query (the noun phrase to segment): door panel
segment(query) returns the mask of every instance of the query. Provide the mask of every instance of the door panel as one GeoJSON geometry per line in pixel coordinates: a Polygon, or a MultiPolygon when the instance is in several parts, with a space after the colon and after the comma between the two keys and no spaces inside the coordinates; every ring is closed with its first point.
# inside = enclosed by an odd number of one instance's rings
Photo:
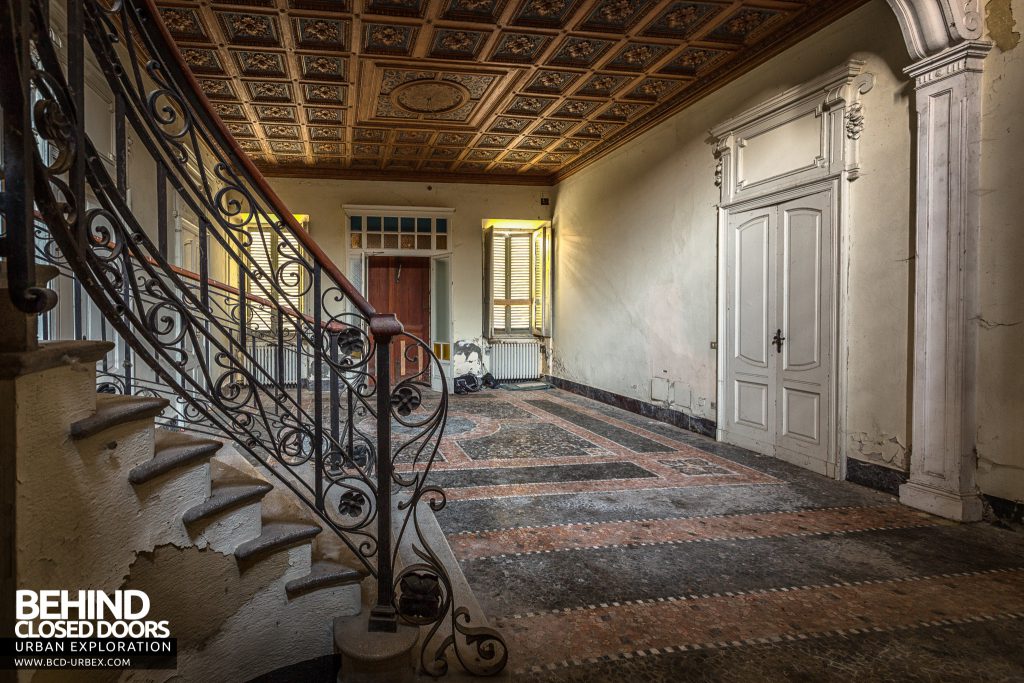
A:
{"type": "Polygon", "coordinates": [[[769,287],[768,282],[769,270],[768,247],[769,220],[766,214],[754,217],[737,228],[735,257],[736,269],[736,285],[734,306],[736,311],[736,333],[735,346],[738,356],[748,363],[767,368],[767,346],[764,340],[767,327],[769,287]]]}
{"type": "MultiPolygon", "coordinates": [[[[368,258],[367,287],[369,301],[378,311],[394,313],[403,325],[406,332],[429,343],[430,337],[430,259],[425,257],[403,257],[376,256],[368,258]]],[[[428,361],[425,351],[406,337],[398,337],[391,343],[391,368],[392,380],[396,381],[416,375],[428,367],[428,361]]],[[[429,376],[424,375],[423,380],[429,382],[429,376]]]]}
{"type": "Polygon", "coordinates": [[[780,205],[779,302],[783,313],[780,325],[784,342],[778,378],[780,423],[776,443],[778,455],[803,463],[816,461],[812,467],[820,471],[828,471],[829,445],[825,436],[830,430],[830,357],[832,326],[830,312],[832,308],[831,224],[828,193],[820,193],[780,205]]]}
{"type": "Polygon", "coordinates": [[[822,216],[820,211],[799,208],[784,213],[782,224],[783,234],[782,300],[785,319],[782,328],[785,341],[783,352],[784,367],[788,369],[809,369],[820,365],[821,319],[821,238],[822,216]]]}
{"type": "Polygon", "coordinates": [[[728,417],[725,427],[731,441],[760,452],[769,452],[773,438],[775,415],[774,355],[769,350],[767,329],[770,321],[774,319],[772,272],[774,261],[771,257],[769,236],[775,219],[770,209],[731,214],[728,226],[727,249],[730,272],[727,282],[728,347],[726,351],[728,363],[724,403],[728,417]]]}

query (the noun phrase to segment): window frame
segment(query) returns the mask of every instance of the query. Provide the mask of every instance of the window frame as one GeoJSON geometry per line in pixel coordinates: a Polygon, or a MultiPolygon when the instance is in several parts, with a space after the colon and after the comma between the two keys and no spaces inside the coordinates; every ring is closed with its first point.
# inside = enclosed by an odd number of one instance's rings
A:
{"type": "Polygon", "coordinates": [[[492,341],[513,340],[545,339],[550,337],[551,254],[552,238],[550,221],[485,221],[483,245],[484,336],[492,341]],[[526,274],[528,281],[528,298],[510,298],[512,257],[511,240],[516,235],[529,237],[526,274]],[[505,272],[505,297],[496,296],[495,239],[506,239],[505,262],[502,267],[505,272]],[[510,328],[512,306],[525,305],[527,309],[527,325],[521,328],[510,328]],[[505,305],[505,327],[502,331],[495,328],[495,307],[499,305],[505,305]],[[513,224],[506,228],[505,223],[513,224]]]}

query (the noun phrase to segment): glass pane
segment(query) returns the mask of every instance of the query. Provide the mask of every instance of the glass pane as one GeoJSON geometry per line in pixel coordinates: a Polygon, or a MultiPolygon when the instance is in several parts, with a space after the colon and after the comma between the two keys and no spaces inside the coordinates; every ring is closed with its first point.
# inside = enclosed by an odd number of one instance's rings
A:
{"type": "Polygon", "coordinates": [[[351,233],[351,247],[357,249],[361,248],[362,244],[362,235],[359,233],[351,233]]]}
{"type": "Polygon", "coordinates": [[[415,235],[401,235],[401,249],[415,249],[415,235]]]}
{"type": "Polygon", "coordinates": [[[367,248],[381,248],[381,234],[368,234],[367,237],[367,248]]]}
{"type": "Polygon", "coordinates": [[[402,217],[400,222],[401,224],[401,232],[413,232],[415,227],[415,219],[411,217],[402,217]]]}
{"type": "Polygon", "coordinates": [[[381,217],[367,217],[367,230],[373,232],[381,232],[381,217]]]}
{"type": "Polygon", "coordinates": [[[436,235],[436,244],[435,248],[439,250],[447,249],[447,237],[444,235],[436,235]]]}
{"type": "Polygon", "coordinates": [[[417,226],[417,231],[423,233],[428,233],[432,231],[431,222],[431,218],[416,218],[417,226]]]}
{"type": "Polygon", "coordinates": [[[384,235],[384,239],[383,248],[388,249],[398,249],[398,235],[384,235]]]}
{"type": "Polygon", "coordinates": [[[431,235],[417,235],[417,248],[429,250],[431,247],[431,235]]]}
{"type": "Polygon", "coordinates": [[[384,223],[384,231],[389,232],[398,232],[398,217],[384,217],[383,221],[384,223]]]}
{"type": "Polygon", "coordinates": [[[350,216],[350,229],[353,231],[362,231],[362,216],[350,216]]]}
{"type": "Polygon", "coordinates": [[[436,230],[437,233],[447,233],[447,219],[443,218],[439,218],[435,220],[436,230]]]}

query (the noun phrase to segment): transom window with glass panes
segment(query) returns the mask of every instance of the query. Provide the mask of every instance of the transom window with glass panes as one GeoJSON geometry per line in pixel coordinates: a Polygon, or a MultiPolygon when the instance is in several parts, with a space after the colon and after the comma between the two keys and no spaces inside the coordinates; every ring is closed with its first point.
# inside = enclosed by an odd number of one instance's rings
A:
{"type": "Polygon", "coordinates": [[[494,339],[550,336],[550,261],[551,239],[550,225],[546,223],[528,227],[502,227],[505,223],[519,224],[509,221],[497,221],[485,228],[485,252],[487,259],[486,299],[487,335],[494,339]]]}
{"type": "Polygon", "coordinates": [[[364,249],[371,250],[384,249],[428,251],[435,250],[443,251],[448,249],[448,218],[442,217],[370,215],[349,215],[350,247],[354,249],[364,249]]]}

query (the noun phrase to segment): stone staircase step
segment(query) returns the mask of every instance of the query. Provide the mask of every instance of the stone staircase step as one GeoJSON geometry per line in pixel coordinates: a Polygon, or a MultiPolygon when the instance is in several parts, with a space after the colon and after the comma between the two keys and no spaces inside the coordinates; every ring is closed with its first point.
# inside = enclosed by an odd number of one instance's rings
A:
{"type": "Polygon", "coordinates": [[[357,569],[329,560],[324,559],[314,561],[309,574],[303,577],[291,581],[286,584],[287,595],[291,599],[313,591],[325,588],[359,583],[370,573],[364,568],[357,569]]]}
{"type": "Polygon", "coordinates": [[[273,553],[310,540],[321,533],[322,529],[318,524],[289,522],[268,522],[263,525],[262,532],[259,536],[238,546],[235,551],[235,557],[240,562],[249,562],[273,553]]]}
{"type": "Polygon", "coordinates": [[[156,428],[155,435],[154,457],[132,469],[129,473],[130,484],[137,485],[145,483],[176,468],[201,460],[210,458],[223,446],[222,442],[213,439],[203,438],[184,432],[179,432],[156,428]]]}
{"type": "Polygon", "coordinates": [[[251,484],[235,483],[223,485],[213,484],[210,497],[202,503],[187,510],[183,516],[183,522],[187,527],[231,509],[259,500],[273,488],[270,483],[254,480],[251,484]]]}
{"type": "Polygon", "coordinates": [[[92,436],[118,425],[146,418],[156,418],[169,404],[168,399],[142,396],[98,395],[96,403],[96,411],[91,415],[76,422],[71,425],[70,434],[73,439],[80,439],[92,436]]]}

